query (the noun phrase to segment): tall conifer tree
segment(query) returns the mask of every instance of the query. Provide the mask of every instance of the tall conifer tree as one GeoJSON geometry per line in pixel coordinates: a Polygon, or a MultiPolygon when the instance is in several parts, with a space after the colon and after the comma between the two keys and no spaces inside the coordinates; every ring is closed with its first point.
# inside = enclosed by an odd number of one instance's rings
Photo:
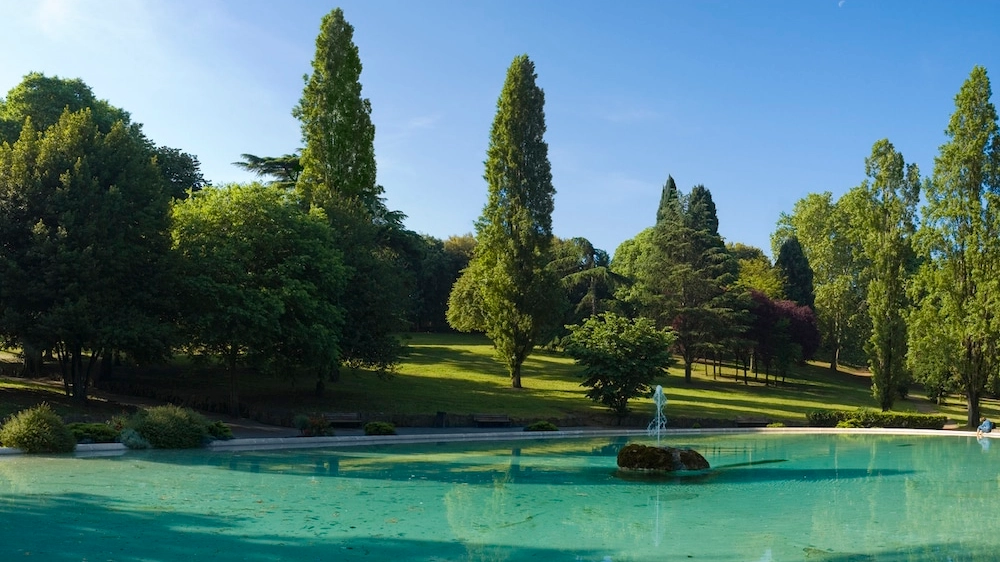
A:
{"type": "Polygon", "coordinates": [[[783,279],[783,292],[788,299],[802,306],[815,307],[815,297],[813,281],[814,273],[797,237],[791,236],[781,243],[775,265],[781,272],[783,279]]]}
{"type": "Polygon", "coordinates": [[[508,70],[492,127],[487,154],[485,178],[488,186],[488,200],[476,224],[477,244],[472,262],[456,285],[449,303],[449,321],[456,329],[485,331],[507,369],[514,388],[521,388],[521,366],[547,328],[558,319],[558,304],[562,292],[553,273],[546,268],[552,235],[551,216],[554,205],[554,190],[545,140],[544,93],[537,85],[534,65],[525,54],[514,59],[508,70]]]}

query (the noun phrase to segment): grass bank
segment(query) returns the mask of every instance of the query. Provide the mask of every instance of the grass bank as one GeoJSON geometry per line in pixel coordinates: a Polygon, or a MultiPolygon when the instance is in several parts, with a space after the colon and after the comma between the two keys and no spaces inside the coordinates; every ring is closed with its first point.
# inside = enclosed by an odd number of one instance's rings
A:
{"type": "MultiPolygon", "coordinates": [[[[249,371],[240,374],[240,397],[252,414],[271,413],[267,421],[287,420],[299,412],[358,412],[370,419],[433,417],[439,411],[458,417],[481,412],[504,413],[521,420],[550,419],[567,423],[606,424],[615,422],[606,409],[585,397],[586,389],[580,386],[580,369],[564,354],[539,350],[532,354],[523,366],[523,389],[512,389],[503,367],[494,359],[490,342],[483,336],[463,334],[413,334],[406,337],[409,351],[391,377],[381,378],[370,372],[345,369],[337,382],[328,384],[323,397],[315,396],[311,379],[263,376],[249,371]]],[[[711,367],[696,365],[692,382],[685,384],[680,364],[659,380],[668,399],[667,418],[695,420],[733,420],[739,418],[763,418],[792,425],[803,425],[807,411],[821,409],[851,409],[875,406],[870,389],[870,379],[863,371],[831,371],[824,365],[798,365],[781,385],[765,385],[763,375],[756,381],[751,373],[748,383],[731,366],[715,372],[711,367]]],[[[195,367],[184,361],[176,368],[145,370],[120,375],[122,384],[147,395],[208,409],[224,408],[228,403],[229,380],[219,368],[195,367]]],[[[930,402],[917,389],[907,400],[897,401],[896,410],[929,413],[943,413],[961,424],[966,412],[960,397],[951,397],[944,407],[930,402]]],[[[46,400],[44,393],[59,391],[59,387],[37,384],[22,389],[19,405],[46,400]]],[[[650,398],[632,400],[633,426],[651,418],[655,409],[650,398]]],[[[985,400],[983,406],[985,414],[995,417],[1000,411],[995,400],[985,400]]],[[[13,388],[0,386],[3,396],[18,394],[13,388]]],[[[57,408],[73,408],[69,400],[57,402],[57,408]]]]}

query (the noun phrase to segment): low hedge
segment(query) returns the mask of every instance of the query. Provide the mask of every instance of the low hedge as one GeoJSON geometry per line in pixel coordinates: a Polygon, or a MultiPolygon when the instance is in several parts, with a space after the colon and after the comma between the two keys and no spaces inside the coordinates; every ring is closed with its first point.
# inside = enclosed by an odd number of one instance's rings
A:
{"type": "Polygon", "coordinates": [[[115,443],[119,435],[119,431],[107,423],[96,423],[76,422],[66,425],[74,437],[77,443],[115,443]]]}
{"type": "Polygon", "coordinates": [[[364,434],[369,436],[376,435],[395,435],[397,434],[395,426],[390,422],[373,421],[364,425],[364,434]]]}
{"type": "Polygon", "coordinates": [[[808,412],[806,416],[808,425],[815,427],[843,427],[931,429],[942,430],[948,418],[943,415],[939,415],[893,412],[885,412],[864,408],[853,411],[835,410],[821,410],[808,412]]]}

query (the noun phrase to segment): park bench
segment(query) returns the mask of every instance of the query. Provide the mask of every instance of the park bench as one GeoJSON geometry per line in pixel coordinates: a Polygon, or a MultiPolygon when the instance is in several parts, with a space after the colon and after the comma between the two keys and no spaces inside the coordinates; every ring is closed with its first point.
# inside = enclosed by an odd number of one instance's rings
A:
{"type": "Polygon", "coordinates": [[[511,418],[506,414],[476,413],[478,414],[473,414],[473,420],[478,427],[495,426],[502,426],[509,427],[511,424],[511,418]]]}
{"type": "Polygon", "coordinates": [[[771,423],[770,420],[758,418],[736,418],[735,422],[737,428],[756,428],[767,427],[771,423]]]}
{"type": "Polygon", "coordinates": [[[344,412],[336,412],[334,413],[323,413],[322,416],[327,423],[332,426],[341,426],[360,427],[361,423],[361,417],[359,413],[353,412],[348,413],[344,412]]]}

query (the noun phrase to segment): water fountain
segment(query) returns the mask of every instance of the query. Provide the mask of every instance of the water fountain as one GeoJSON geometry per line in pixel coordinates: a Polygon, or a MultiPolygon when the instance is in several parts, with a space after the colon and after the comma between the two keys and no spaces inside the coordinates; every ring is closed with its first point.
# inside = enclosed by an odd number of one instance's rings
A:
{"type": "Polygon", "coordinates": [[[709,468],[709,464],[701,454],[688,448],[681,449],[670,447],[661,447],[660,442],[663,433],[667,426],[667,421],[663,411],[667,401],[661,385],[657,385],[654,392],[653,399],[657,411],[654,418],[647,427],[647,434],[656,437],[656,446],[651,446],[635,443],[628,444],[619,451],[617,461],[619,468],[627,470],[650,471],[703,470],[709,468]]]}
{"type": "Polygon", "coordinates": [[[667,401],[661,385],[657,385],[654,392],[653,399],[656,409],[656,414],[652,421],[648,424],[647,429],[648,435],[656,437],[656,445],[660,446],[660,438],[663,431],[667,426],[667,421],[663,411],[667,401]]]}

